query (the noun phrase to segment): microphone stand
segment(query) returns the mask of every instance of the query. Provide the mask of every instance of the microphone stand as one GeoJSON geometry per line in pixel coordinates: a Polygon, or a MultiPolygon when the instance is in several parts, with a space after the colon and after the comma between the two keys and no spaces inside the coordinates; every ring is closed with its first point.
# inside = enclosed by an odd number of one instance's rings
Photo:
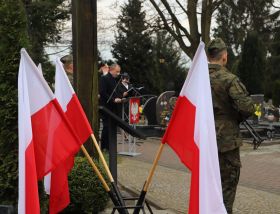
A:
{"type": "Polygon", "coordinates": [[[108,104],[112,97],[115,92],[116,94],[116,90],[120,83],[122,79],[123,78],[120,78],[117,83],[110,96],[106,102],[108,104]]]}

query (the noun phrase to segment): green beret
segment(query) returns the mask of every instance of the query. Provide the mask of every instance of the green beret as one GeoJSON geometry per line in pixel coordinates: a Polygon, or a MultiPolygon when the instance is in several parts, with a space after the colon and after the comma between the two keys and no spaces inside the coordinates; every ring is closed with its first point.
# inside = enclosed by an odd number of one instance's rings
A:
{"type": "Polygon", "coordinates": [[[62,56],[64,57],[60,58],[60,61],[64,64],[68,64],[73,62],[73,56],[71,55],[65,55],[67,56],[62,56]]]}
{"type": "Polygon", "coordinates": [[[220,38],[214,38],[216,39],[212,39],[207,45],[207,51],[214,50],[212,49],[217,49],[221,51],[222,50],[227,49],[226,45],[222,39],[220,38]]]}

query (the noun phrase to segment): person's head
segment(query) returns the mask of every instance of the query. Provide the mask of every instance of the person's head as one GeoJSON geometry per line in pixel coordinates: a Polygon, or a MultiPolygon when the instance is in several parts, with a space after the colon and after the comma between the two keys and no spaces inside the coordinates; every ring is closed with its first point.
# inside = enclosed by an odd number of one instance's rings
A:
{"type": "Polygon", "coordinates": [[[67,73],[71,73],[72,75],[73,71],[73,59],[72,55],[65,55],[67,56],[62,56],[64,57],[60,58],[60,60],[63,64],[63,66],[65,70],[67,73]]]}
{"type": "Polygon", "coordinates": [[[98,71],[104,75],[106,75],[109,71],[109,67],[106,63],[102,62],[98,65],[98,71]]]}
{"type": "Polygon", "coordinates": [[[119,65],[115,63],[111,65],[109,71],[113,77],[117,77],[120,73],[121,69],[119,65]]]}
{"type": "Polygon", "coordinates": [[[123,83],[127,83],[128,84],[130,80],[130,78],[129,74],[125,72],[125,73],[122,74],[122,81],[123,83]]]}
{"type": "Polygon", "coordinates": [[[216,39],[212,39],[207,45],[207,53],[208,59],[210,63],[221,64],[219,65],[225,66],[227,63],[227,49],[226,45],[222,39],[220,38],[214,38],[216,39]]]}

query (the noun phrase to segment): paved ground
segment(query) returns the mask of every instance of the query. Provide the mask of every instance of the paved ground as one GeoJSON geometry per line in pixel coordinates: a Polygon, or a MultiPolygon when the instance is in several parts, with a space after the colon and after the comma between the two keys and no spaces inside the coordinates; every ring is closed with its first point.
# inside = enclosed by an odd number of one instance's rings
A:
{"type": "MultiPolygon", "coordinates": [[[[262,146],[257,150],[253,150],[252,145],[246,144],[242,147],[241,155],[242,157],[242,167],[241,176],[234,209],[234,213],[238,214],[249,213],[280,214],[280,143],[273,142],[277,144],[262,146]]],[[[166,145],[160,160],[151,186],[147,195],[148,199],[155,203],[160,207],[164,209],[163,211],[157,211],[154,213],[187,213],[188,205],[188,195],[190,175],[187,169],[182,165],[173,151],[166,145]]],[[[160,143],[159,139],[154,138],[150,138],[145,141],[137,141],[137,150],[141,155],[134,157],[121,156],[118,166],[118,181],[128,189],[137,193],[140,191],[150,169],[152,162],[160,143]]],[[[120,144],[118,149],[123,149],[120,144]]]]}

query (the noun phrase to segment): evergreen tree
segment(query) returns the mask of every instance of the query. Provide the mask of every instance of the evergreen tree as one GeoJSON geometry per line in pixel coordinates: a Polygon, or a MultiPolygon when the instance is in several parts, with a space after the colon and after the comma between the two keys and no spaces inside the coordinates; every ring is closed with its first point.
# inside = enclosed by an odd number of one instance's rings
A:
{"type": "Polygon", "coordinates": [[[264,93],[263,92],[263,80],[265,68],[265,55],[264,46],[261,40],[256,32],[250,32],[245,40],[241,56],[240,63],[239,63],[237,72],[242,82],[244,83],[248,90],[250,94],[264,93]]]}
{"type": "Polygon", "coordinates": [[[267,49],[273,28],[273,24],[279,16],[279,12],[273,12],[271,4],[272,4],[273,0],[267,0],[245,1],[239,0],[235,1],[229,0],[225,0],[218,9],[217,18],[217,22],[218,26],[214,30],[214,36],[220,37],[225,41],[228,46],[228,52],[229,56],[228,63],[228,68],[231,70],[238,62],[239,56],[242,49],[241,47],[248,32],[253,31],[257,32],[259,36],[265,43],[263,48],[267,49]]]}
{"type": "Polygon", "coordinates": [[[65,0],[47,0],[49,1],[41,0],[34,1],[30,0],[25,0],[24,2],[26,10],[27,18],[28,30],[28,34],[30,41],[31,46],[29,52],[30,55],[36,64],[41,63],[43,68],[44,75],[46,79],[50,84],[53,83],[54,75],[54,68],[50,62],[48,61],[48,57],[45,52],[45,46],[48,44],[55,44],[61,40],[61,31],[63,28],[63,22],[69,19],[70,13],[70,9],[69,5],[67,5],[65,0]]]}
{"type": "Polygon", "coordinates": [[[225,0],[218,9],[217,18],[217,22],[218,26],[214,30],[214,35],[222,38],[233,50],[237,54],[241,52],[241,47],[248,32],[254,31],[258,33],[261,38],[267,42],[272,31],[274,21],[279,17],[279,13],[273,13],[271,9],[271,4],[274,0],[263,0],[247,1],[239,0],[235,1],[229,0],[225,0]]]}
{"type": "Polygon", "coordinates": [[[115,38],[115,42],[113,45],[112,53],[114,57],[121,66],[122,72],[126,72],[130,74],[132,83],[137,83],[141,85],[145,85],[145,88],[151,93],[158,93],[160,90],[157,77],[158,76],[153,69],[153,63],[152,42],[145,20],[145,13],[142,7],[142,0],[130,0],[124,4],[121,10],[121,14],[118,18],[117,26],[118,32],[115,38]]]}
{"type": "Polygon", "coordinates": [[[160,88],[160,92],[168,90],[174,90],[178,93],[180,92],[186,76],[186,71],[185,73],[181,61],[181,49],[175,44],[175,40],[169,33],[164,30],[158,30],[155,38],[153,43],[154,63],[154,69],[157,76],[155,77],[158,81],[157,83],[160,88]]]}
{"type": "Polygon", "coordinates": [[[268,64],[265,79],[265,96],[268,98],[273,98],[273,102],[278,106],[280,103],[278,102],[279,98],[280,91],[278,91],[279,87],[280,75],[280,62],[279,64],[280,58],[280,21],[279,21],[275,23],[275,28],[274,30],[269,48],[270,56],[268,59],[268,64]],[[274,85],[273,86],[273,87],[270,86],[274,85]]]}
{"type": "Polygon", "coordinates": [[[0,77],[0,104],[1,108],[0,113],[0,200],[1,204],[9,204],[16,205],[17,201],[18,185],[18,146],[17,113],[17,79],[20,55],[20,49],[23,47],[27,47],[28,43],[27,34],[27,22],[24,8],[21,0],[8,1],[4,0],[0,0],[0,77]]]}

